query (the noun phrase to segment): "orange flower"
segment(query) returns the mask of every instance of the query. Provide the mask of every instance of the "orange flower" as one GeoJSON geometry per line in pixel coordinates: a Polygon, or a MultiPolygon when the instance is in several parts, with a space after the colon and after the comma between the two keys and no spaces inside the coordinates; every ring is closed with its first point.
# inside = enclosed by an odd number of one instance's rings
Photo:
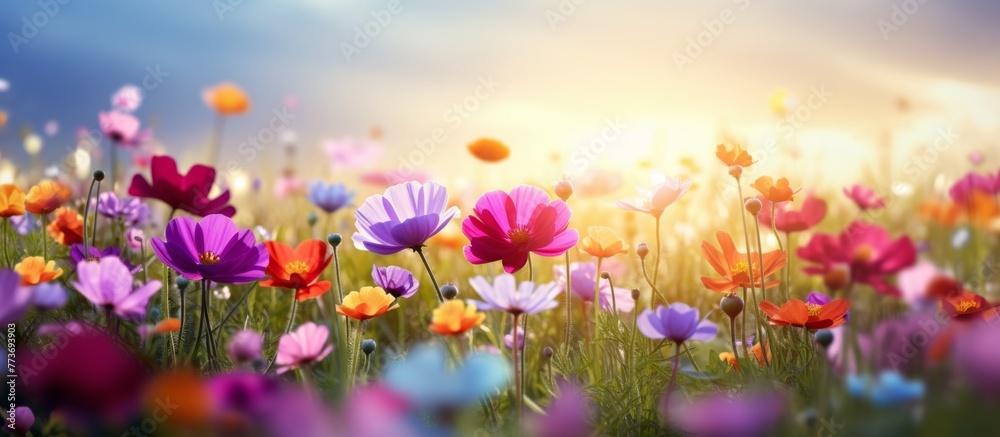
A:
{"type": "Polygon", "coordinates": [[[581,244],[584,251],[593,256],[600,258],[608,258],[618,254],[624,254],[628,253],[628,245],[624,243],[621,237],[608,227],[600,226],[592,226],[588,228],[588,235],[582,239],[581,244]]]}
{"type": "Polygon", "coordinates": [[[433,310],[432,319],[429,329],[434,332],[441,335],[449,335],[453,336],[460,335],[479,325],[485,320],[486,316],[484,313],[478,312],[475,304],[471,302],[467,304],[460,300],[450,300],[441,304],[437,309],[433,310]]]}
{"type": "Polygon", "coordinates": [[[301,302],[321,296],[330,289],[331,285],[330,281],[318,281],[319,277],[332,260],[332,255],[327,255],[328,245],[322,241],[313,239],[304,241],[293,250],[290,245],[271,241],[264,243],[270,255],[270,259],[266,271],[271,276],[259,284],[264,287],[276,287],[296,290],[296,299],[301,302]]]}
{"type": "Polygon", "coordinates": [[[472,155],[481,160],[487,162],[499,162],[507,158],[510,154],[510,150],[506,145],[499,141],[491,138],[482,138],[471,143],[466,147],[472,155]]]}
{"type": "Polygon", "coordinates": [[[83,218],[76,210],[65,207],[61,207],[55,211],[56,219],[48,225],[47,229],[53,240],[62,245],[69,246],[83,241],[83,218]]]}
{"type": "Polygon", "coordinates": [[[239,115],[248,111],[250,107],[250,101],[248,96],[241,88],[234,84],[230,83],[221,83],[214,87],[207,90],[203,93],[203,99],[209,107],[221,115],[239,115]]]}
{"type": "Polygon", "coordinates": [[[782,304],[780,308],[771,302],[764,299],[760,304],[760,308],[769,318],[770,324],[780,326],[804,327],[808,329],[821,329],[839,326],[846,322],[845,315],[851,307],[850,302],[845,299],[836,299],[824,305],[814,304],[795,299],[782,304]]]}
{"type": "Polygon", "coordinates": [[[969,223],[979,227],[987,227],[1000,213],[1000,206],[998,206],[996,198],[991,194],[978,190],[972,193],[966,206],[966,212],[969,223]]]}
{"type": "Polygon", "coordinates": [[[982,318],[991,314],[987,311],[993,310],[994,306],[989,303],[984,297],[966,290],[962,290],[943,298],[939,301],[941,309],[952,318],[958,320],[966,320],[976,318],[982,318]]]}
{"type": "Polygon", "coordinates": [[[738,144],[734,144],[732,151],[725,144],[720,144],[717,146],[716,157],[726,165],[732,167],[732,166],[749,167],[754,163],[751,156],[738,144]]]}
{"type": "Polygon", "coordinates": [[[143,397],[146,408],[151,412],[159,412],[163,402],[168,402],[173,408],[161,419],[176,425],[190,427],[197,426],[205,423],[212,417],[213,401],[205,382],[199,374],[191,370],[184,369],[158,375],[148,385],[143,397]]]}
{"type": "Polygon", "coordinates": [[[4,111],[0,111],[0,127],[2,127],[6,125],[7,120],[8,116],[6,112],[4,111]]]}
{"type": "Polygon", "coordinates": [[[756,189],[768,200],[775,203],[789,201],[793,200],[794,193],[790,187],[789,182],[787,178],[779,178],[776,183],[771,176],[762,176],[755,181],[751,186],[756,189]]]}
{"type": "Polygon", "coordinates": [[[737,358],[735,354],[731,352],[722,352],[718,354],[719,359],[723,362],[728,363],[729,367],[735,370],[735,371],[739,371],[739,367],[737,358]]]}
{"type": "Polygon", "coordinates": [[[5,218],[24,215],[25,211],[25,193],[16,184],[4,184],[0,186],[0,217],[5,218]]]}
{"type": "Polygon", "coordinates": [[[927,200],[920,205],[918,212],[923,219],[937,223],[942,226],[948,227],[952,227],[957,223],[963,212],[961,206],[951,202],[939,202],[932,200],[927,200]]]}
{"type": "MultiPolygon", "coordinates": [[[[774,280],[762,284],[759,262],[760,258],[757,252],[752,252],[750,257],[738,251],[732,238],[729,234],[721,231],[716,234],[721,248],[721,252],[705,240],[701,246],[702,255],[722,278],[713,278],[704,275],[701,279],[705,287],[715,292],[728,293],[738,288],[750,288],[752,282],[754,287],[770,288],[778,285],[780,281],[774,280]]],[[[776,273],[784,266],[786,261],[784,252],[780,250],[763,253],[764,277],[768,277],[776,273]]]]}
{"type": "Polygon", "coordinates": [[[13,268],[22,278],[22,285],[35,285],[51,281],[60,277],[63,273],[62,268],[55,268],[55,261],[50,261],[46,262],[43,257],[26,257],[13,268]]]}
{"type": "Polygon", "coordinates": [[[176,318],[169,318],[156,324],[154,330],[154,334],[162,334],[176,332],[180,331],[180,320],[176,318]]]}
{"type": "Polygon", "coordinates": [[[338,313],[357,320],[365,320],[377,317],[391,310],[398,308],[398,304],[392,304],[395,298],[379,287],[362,287],[359,291],[355,291],[350,293],[344,297],[343,304],[336,307],[338,313]]]}
{"type": "Polygon", "coordinates": [[[70,199],[72,193],[70,188],[64,184],[55,181],[45,180],[32,187],[27,194],[25,201],[25,209],[33,214],[42,215],[50,213],[58,208],[70,199]]]}
{"type": "Polygon", "coordinates": [[[757,343],[752,346],[751,351],[756,358],[759,365],[765,365],[764,349],[766,349],[766,359],[769,363],[772,359],[772,355],[771,350],[767,341],[764,341],[762,346],[760,342],[757,343]]]}

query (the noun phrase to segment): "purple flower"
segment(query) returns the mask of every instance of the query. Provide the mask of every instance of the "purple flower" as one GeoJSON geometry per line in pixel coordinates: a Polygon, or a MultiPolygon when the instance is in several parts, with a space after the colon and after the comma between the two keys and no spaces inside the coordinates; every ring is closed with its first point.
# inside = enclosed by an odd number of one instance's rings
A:
{"type": "Polygon", "coordinates": [[[239,365],[244,365],[251,364],[261,358],[261,354],[263,345],[263,338],[261,334],[252,330],[242,330],[235,334],[230,341],[227,351],[234,364],[239,365]]]}
{"type": "Polygon", "coordinates": [[[188,217],[178,217],[169,222],[165,231],[166,241],[153,236],[151,243],[153,251],[162,262],[189,280],[208,280],[216,283],[233,284],[249,283],[263,278],[270,258],[264,244],[257,244],[253,232],[248,229],[240,230],[230,218],[218,213],[204,217],[199,223],[188,217]]]}
{"type": "MultiPolygon", "coordinates": [[[[596,264],[592,262],[575,262],[570,265],[571,277],[571,290],[577,298],[589,302],[593,302],[597,271],[596,264]]],[[[614,294],[615,298],[614,304],[620,312],[630,312],[634,309],[635,303],[631,296],[631,291],[624,287],[617,287],[614,294]]],[[[601,283],[599,294],[601,310],[611,311],[613,307],[610,282],[606,279],[600,279],[601,283]]],[[[558,265],[553,268],[555,282],[564,289],[566,284],[565,265],[558,265]]]]}
{"type": "Polygon", "coordinates": [[[329,337],[329,330],[324,326],[318,325],[312,322],[307,322],[293,332],[284,335],[280,338],[275,362],[277,366],[276,373],[280,374],[290,370],[308,366],[324,359],[332,350],[334,346],[325,344],[329,337]]]}
{"type": "Polygon", "coordinates": [[[80,293],[92,303],[102,309],[112,312],[120,318],[130,320],[136,320],[146,317],[146,307],[151,296],[161,289],[161,282],[156,280],[149,281],[146,285],[134,290],[132,274],[126,266],[117,257],[109,257],[96,261],[89,261],[78,264],[77,269],[77,281],[72,284],[80,293]]]}
{"type": "Polygon", "coordinates": [[[32,294],[30,288],[21,286],[21,276],[13,270],[4,269],[0,271],[0,301],[3,303],[0,307],[0,325],[6,326],[11,323],[16,323],[24,315],[32,301],[32,294]]]}
{"type": "Polygon", "coordinates": [[[34,286],[32,292],[32,304],[37,308],[47,310],[57,309],[63,307],[67,301],[67,296],[66,291],[60,283],[55,281],[43,283],[34,286]]]}
{"type": "Polygon", "coordinates": [[[373,252],[382,255],[394,254],[405,249],[420,249],[427,240],[442,230],[459,212],[457,207],[448,208],[448,197],[446,189],[437,183],[429,182],[422,185],[412,181],[392,186],[382,195],[374,195],[367,198],[362,206],[355,212],[357,232],[352,237],[356,248],[373,252]]]}
{"type": "Polygon", "coordinates": [[[97,204],[97,211],[103,216],[114,219],[122,219],[125,225],[131,227],[140,226],[148,222],[151,214],[150,208],[141,199],[135,198],[120,199],[114,192],[105,192],[100,194],[97,204]]]}
{"type": "Polygon", "coordinates": [[[373,266],[372,275],[375,285],[380,287],[393,296],[399,298],[409,298],[418,291],[419,283],[412,273],[403,268],[395,266],[381,267],[377,266],[373,266]]]}
{"type": "Polygon", "coordinates": [[[573,437],[593,435],[593,421],[596,414],[593,406],[582,389],[574,384],[562,379],[558,385],[559,396],[555,398],[546,410],[546,415],[534,415],[529,423],[532,430],[531,435],[539,437],[573,437]]]}
{"type": "Polygon", "coordinates": [[[327,213],[332,213],[350,204],[351,201],[355,195],[355,192],[347,190],[344,184],[327,184],[317,180],[309,184],[307,197],[311,203],[322,210],[327,213]]]}
{"type": "Polygon", "coordinates": [[[134,274],[140,271],[140,267],[132,265],[128,260],[120,258],[123,252],[121,248],[110,246],[102,250],[92,246],[87,246],[88,255],[84,253],[84,246],[81,242],[71,246],[70,251],[70,266],[75,270],[78,264],[85,261],[95,261],[109,257],[119,258],[125,266],[129,268],[130,272],[134,274]]]}
{"type": "Polygon", "coordinates": [[[555,283],[537,285],[529,281],[525,281],[517,284],[514,275],[504,273],[496,276],[492,285],[483,276],[478,276],[470,280],[470,283],[483,300],[481,301],[469,299],[468,302],[475,303],[480,310],[496,310],[503,311],[513,314],[533,314],[559,306],[556,298],[560,291],[555,283]]]}
{"type": "Polygon", "coordinates": [[[14,435],[27,435],[29,432],[35,421],[35,417],[31,409],[26,406],[18,406],[13,411],[13,416],[9,418],[8,425],[8,429],[12,431],[14,435]]]}
{"type": "MultiPolygon", "coordinates": [[[[807,297],[805,301],[806,303],[818,305],[822,306],[827,304],[833,299],[824,293],[813,291],[807,297]]],[[[849,320],[850,310],[845,315],[845,320],[849,320]]]]}
{"type": "Polygon", "coordinates": [[[23,214],[25,215],[10,217],[9,219],[10,223],[13,227],[18,235],[26,236],[38,228],[38,221],[33,214],[23,214]]]}
{"type": "Polygon", "coordinates": [[[785,399],[781,395],[776,394],[755,394],[736,397],[729,397],[723,394],[712,394],[687,403],[670,402],[668,411],[663,412],[670,422],[687,433],[703,437],[746,437],[767,435],[781,419],[786,409],[785,399]]]}
{"type": "Polygon", "coordinates": [[[971,201],[973,192],[980,192],[995,195],[1000,191],[1000,175],[980,174],[973,172],[969,172],[955,183],[949,190],[949,195],[954,202],[961,204],[966,204],[971,201]]]}
{"type": "Polygon", "coordinates": [[[1000,394],[1000,366],[996,366],[1000,359],[1000,348],[996,344],[996,339],[1000,337],[1000,324],[995,319],[979,322],[965,330],[960,335],[955,335],[952,347],[955,374],[966,380],[973,389],[983,396],[994,397],[1000,394]]]}
{"type": "Polygon", "coordinates": [[[699,311],[683,303],[675,303],[668,307],[658,306],[655,311],[647,309],[638,316],[638,329],[649,339],[668,339],[676,343],[690,340],[706,342],[714,339],[718,331],[717,326],[709,320],[699,320],[699,311]]]}
{"type": "MultiPolygon", "coordinates": [[[[514,345],[514,339],[516,335],[518,350],[524,350],[524,336],[520,326],[516,326],[509,333],[504,336],[504,343],[507,349],[513,349],[514,345]]],[[[529,333],[528,337],[533,339],[534,337],[533,333],[529,333]]]]}

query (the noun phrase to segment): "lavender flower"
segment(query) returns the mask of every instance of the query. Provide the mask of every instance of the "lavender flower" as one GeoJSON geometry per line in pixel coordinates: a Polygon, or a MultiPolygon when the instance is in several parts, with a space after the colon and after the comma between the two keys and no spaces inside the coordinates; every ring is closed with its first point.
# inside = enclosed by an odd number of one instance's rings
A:
{"type": "Polygon", "coordinates": [[[373,266],[372,275],[375,285],[382,288],[388,293],[397,298],[408,298],[415,294],[419,288],[419,283],[411,272],[400,267],[394,266],[383,267],[373,266]]]}
{"type": "Polygon", "coordinates": [[[433,236],[442,230],[459,212],[457,207],[448,207],[448,196],[445,187],[433,182],[422,184],[412,181],[392,186],[382,195],[375,195],[368,197],[355,213],[357,231],[352,237],[356,248],[373,252],[382,255],[394,254],[405,249],[419,249],[433,236]]]}

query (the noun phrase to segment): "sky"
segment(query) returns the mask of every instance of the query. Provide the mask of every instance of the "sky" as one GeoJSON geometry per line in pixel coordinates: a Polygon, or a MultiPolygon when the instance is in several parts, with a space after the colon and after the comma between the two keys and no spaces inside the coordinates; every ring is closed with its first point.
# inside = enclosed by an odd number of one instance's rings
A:
{"type": "Polygon", "coordinates": [[[363,137],[378,125],[387,151],[378,164],[383,167],[409,166],[450,177],[501,177],[513,167],[538,180],[595,167],[629,166],[646,159],[669,172],[683,155],[710,160],[715,143],[729,137],[759,149],[776,142],[780,156],[792,150],[811,161],[843,167],[845,173],[860,174],[865,158],[886,141],[897,148],[895,173],[904,171],[907,157],[941,137],[942,128],[956,131],[962,148],[991,150],[1000,130],[1000,59],[995,49],[1000,37],[1000,3],[988,0],[854,0],[828,1],[760,0],[675,1],[530,0],[448,2],[411,0],[348,2],[305,0],[266,2],[246,0],[120,2],[116,1],[38,0],[0,3],[0,28],[7,44],[0,46],[0,75],[10,86],[0,94],[0,107],[10,118],[0,132],[0,157],[19,167],[29,161],[20,141],[21,130],[40,131],[47,120],[59,121],[60,133],[45,140],[44,159],[54,162],[74,150],[77,127],[96,128],[97,112],[110,109],[110,95],[124,84],[149,85],[138,115],[153,131],[158,145],[188,165],[204,159],[215,115],[200,101],[203,89],[223,81],[234,81],[251,94],[252,112],[226,121],[222,156],[255,174],[273,174],[286,165],[282,140],[276,135],[253,160],[239,153],[240,141],[267,128],[276,111],[283,112],[299,148],[293,163],[303,174],[335,179],[320,146],[326,138],[363,137]],[[485,168],[466,153],[465,145],[480,137],[496,137],[513,148],[506,169],[485,168]],[[783,122],[771,101],[796,109],[783,122]],[[289,95],[299,103],[286,109],[289,95]]]}

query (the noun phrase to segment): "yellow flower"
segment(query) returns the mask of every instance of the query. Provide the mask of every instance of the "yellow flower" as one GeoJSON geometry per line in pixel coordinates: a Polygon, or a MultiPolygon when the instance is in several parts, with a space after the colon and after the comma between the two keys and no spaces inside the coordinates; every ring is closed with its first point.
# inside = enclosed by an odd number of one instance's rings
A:
{"type": "Polygon", "coordinates": [[[739,372],[739,367],[737,358],[735,354],[731,352],[721,352],[718,356],[721,361],[728,363],[731,368],[739,372]]]}
{"type": "Polygon", "coordinates": [[[25,201],[25,209],[33,214],[42,215],[50,213],[58,208],[70,199],[72,192],[70,188],[64,184],[55,181],[45,180],[32,187],[27,194],[25,201]]]}
{"type": "Polygon", "coordinates": [[[250,107],[250,100],[246,93],[237,85],[230,83],[222,83],[212,88],[207,90],[202,94],[206,104],[213,110],[222,115],[239,115],[248,111],[250,107]]]}
{"type": "Polygon", "coordinates": [[[600,258],[607,258],[619,254],[624,254],[628,253],[628,245],[624,243],[623,239],[610,228],[602,226],[592,226],[588,228],[588,236],[584,237],[581,243],[583,251],[591,255],[600,258]]]}
{"type": "Polygon", "coordinates": [[[46,262],[44,258],[35,256],[37,257],[26,257],[19,263],[15,265],[14,269],[22,278],[22,285],[35,285],[53,280],[59,278],[63,273],[62,268],[55,268],[55,261],[50,261],[46,262]]]}
{"type": "Polygon", "coordinates": [[[365,320],[377,317],[391,310],[398,308],[398,304],[392,304],[395,299],[392,295],[387,293],[380,287],[362,287],[359,291],[355,291],[350,293],[344,297],[343,304],[336,307],[338,313],[357,320],[365,320]]]}
{"type": "Polygon", "coordinates": [[[433,310],[432,321],[429,327],[430,330],[441,335],[460,335],[481,324],[485,320],[486,314],[477,311],[477,306],[473,303],[467,304],[460,300],[451,300],[441,304],[437,309],[433,310]]]}
{"type": "Polygon", "coordinates": [[[0,186],[0,217],[7,218],[14,216],[20,216],[25,214],[25,193],[16,184],[4,184],[0,186]]]}

